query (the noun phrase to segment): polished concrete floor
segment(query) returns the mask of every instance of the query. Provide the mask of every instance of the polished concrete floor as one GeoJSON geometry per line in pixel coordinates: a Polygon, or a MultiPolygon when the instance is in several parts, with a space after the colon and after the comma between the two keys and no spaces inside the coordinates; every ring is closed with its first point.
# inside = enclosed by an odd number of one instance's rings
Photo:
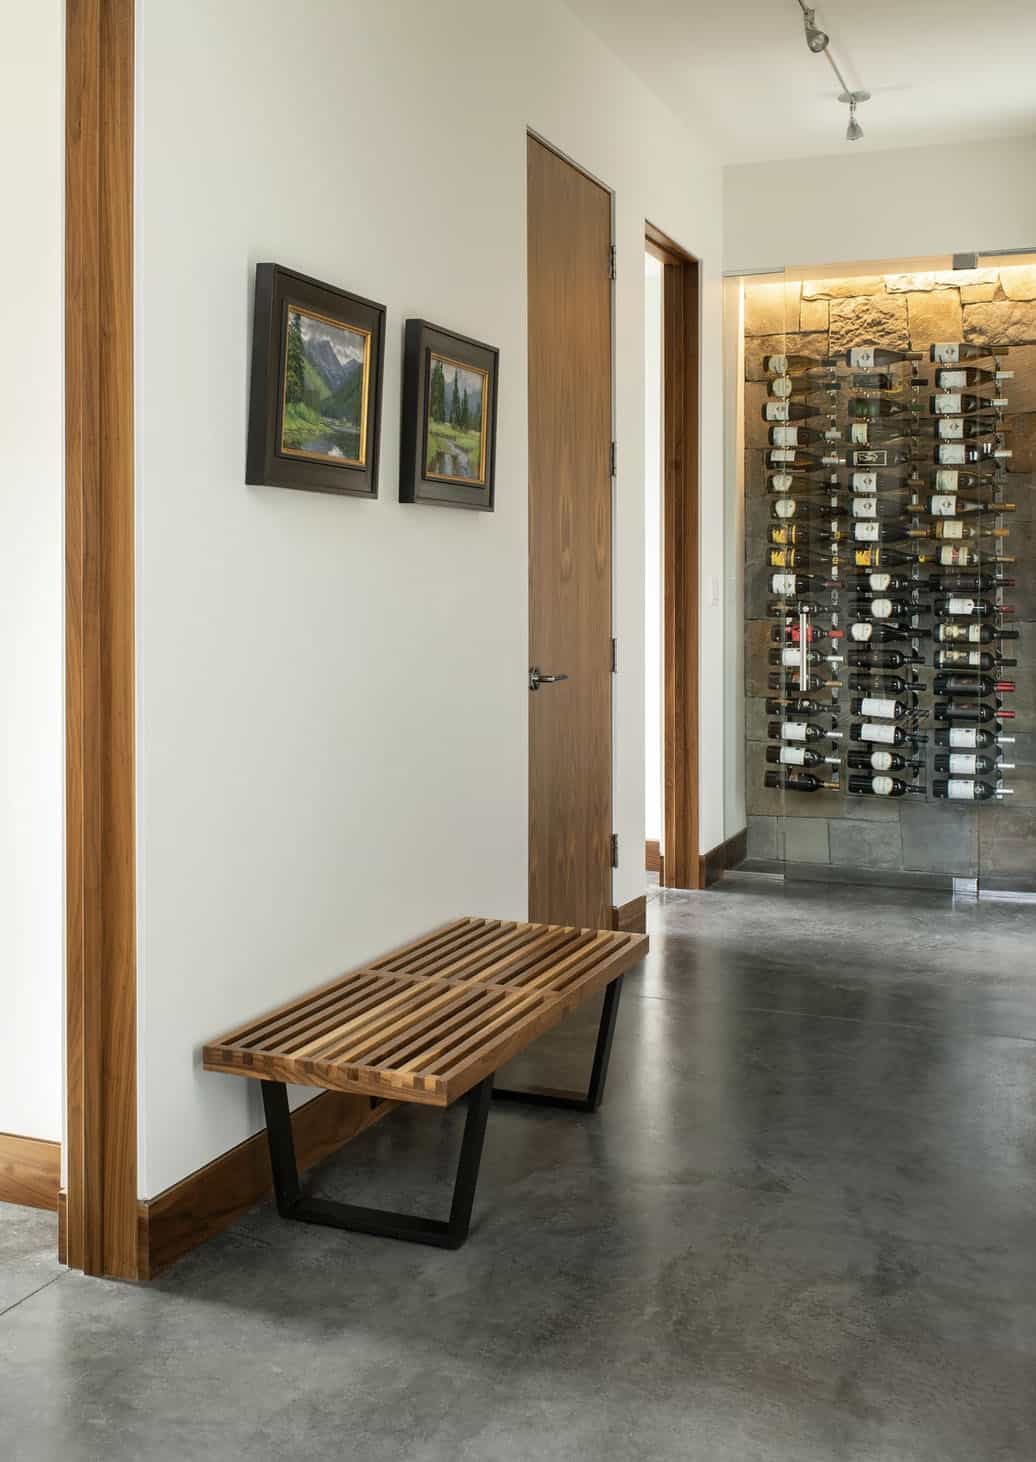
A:
{"type": "MultiPolygon", "coordinates": [[[[644,970],[626,979],[605,1109],[595,1118],[500,1107],[492,1113],[471,1241],[455,1255],[282,1223],[267,1204],[147,1288],[88,1280],[57,1270],[52,1217],[9,1208],[0,1214],[0,1456],[20,1462],[170,1462],[345,1457],[361,1462],[526,1462],[541,1458],[650,1462],[1032,1462],[1036,1455],[1036,908],[733,878],[706,895],[657,895],[650,904],[654,950],[644,970]]],[[[320,1190],[379,1203],[442,1205],[460,1114],[396,1115],[319,1171],[320,1190]]],[[[587,1062],[591,1015],[545,1039],[524,1075],[574,1083],[587,1062]]]]}

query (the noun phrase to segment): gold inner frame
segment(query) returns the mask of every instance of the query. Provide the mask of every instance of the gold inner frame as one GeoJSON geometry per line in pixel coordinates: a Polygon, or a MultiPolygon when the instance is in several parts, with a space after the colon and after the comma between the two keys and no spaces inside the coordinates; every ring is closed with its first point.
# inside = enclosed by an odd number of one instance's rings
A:
{"type": "Polygon", "coordinates": [[[428,347],[428,361],[426,373],[424,422],[424,439],[422,447],[422,475],[425,480],[445,482],[470,487],[485,487],[487,479],[487,464],[486,457],[490,374],[488,370],[465,361],[461,361],[428,347]],[[461,477],[432,472],[428,467],[428,440],[430,421],[430,394],[431,368],[434,359],[481,376],[483,380],[480,438],[480,473],[478,477],[461,477]]]}
{"type": "Polygon", "coordinates": [[[286,299],[282,327],[281,352],[282,397],[277,449],[280,455],[341,467],[367,467],[367,438],[369,387],[372,349],[372,330],[332,317],[286,299]],[[286,410],[287,360],[287,333],[291,311],[297,314],[364,338],[364,353],[359,434],[359,456],[355,458],[310,452],[284,445],[284,423],[286,410]]]}

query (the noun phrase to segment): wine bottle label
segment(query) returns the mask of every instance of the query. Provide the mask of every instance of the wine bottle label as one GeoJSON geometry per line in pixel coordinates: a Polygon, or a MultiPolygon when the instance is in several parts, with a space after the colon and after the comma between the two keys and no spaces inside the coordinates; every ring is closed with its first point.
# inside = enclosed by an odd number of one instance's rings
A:
{"type": "Polygon", "coordinates": [[[806,764],[806,751],[805,747],[789,746],[787,747],[782,747],[780,753],[780,761],[784,764],[802,766],[806,764]]]}
{"type": "Polygon", "coordinates": [[[864,471],[854,471],[851,476],[852,491],[856,493],[871,493],[876,492],[878,484],[876,472],[864,471]]]}
{"type": "Polygon", "coordinates": [[[773,396],[781,399],[785,399],[791,396],[793,392],[793,385],[790,379],[785,376],[779,376],[770,383],[770,391],[773,396]]]}
{"type": "Polygon", "coordinates": [[[880,550],[873,548],[856,548],[854,551],[854,566],[860,568],[865,568],[871,566],[880,550]]]}
{"type": "Polygon", "coordinates": [[[963,442],[955,443],[941,442],[937,449],[939,462],[944,465],[962,465],[966,463],[966,446],[963,442]]]}
{"type": "Polygon", "coordinates": [[[798,446],[798,427],[794,425],[778,425],[773,428],[772,435],[773,444],[778,447],[798,446]]]}
{"type": "Polygon", "coordinates": [[[967,382],[967,375],[965,370],[960,370],[954,371],[944,371],[940,373],[940,384],[945,388],[949,390],[957,390],[966,386],[967,382]]]}
{"type": "Polygon", "coordinates": [[[796,542],[796,526],[775,525],[771,529],[771,541],[777,544],[785,545],[796,542]]]}
{"type": "Polygon", "coordinates": [[[954,469],[947,469],[939,468],[935,474],[935,486],[938,493],[955,493],[958,486],[958,472],[954,469]]]}
{"type": "Polygon", "coordinates": [[[783,493],[792,490],[794,483],[794,479],[792,475],[787,473],[776,473],[771,477],[770,484],[771,490],[776,493],[783,493]]]}
{"type": "Polygon", "coordinates": [[[861,518],[877,518],[877,499],[872,497],[862,497],[853,499],[852,508],[853,516],[861,518]]]}
{"type": "Polygon", "coordinates": [[[872,778],[871,785],[873,793],[880,796],[889,796],[893,794],[894,780],[892,777],[879,775],[872,778]]]}
{"type": "Polygon", "coordinates": [[[947,797],[954,800],[975,800],[975,782],[970,780],[950,779],[947,784],[947,797]]]}
{"type": "Polygon", "coordinates": [[[784,448],[778,447],[772,449],[770,453],[770,461],[774,463],[793,463],[796,456],[796,452],[794,448],[784,448]]]}
{"type": "Polygon", "coordinates": [[[945,539],[962,539],[964,535],[965,524],[959,520],[947,520],[940,523],[941,537],[945,539]]]}
{"type": "Polygon", "coordinates": [[[934,399],[934,409],[936,414],[955,415],[960,415],[962,411],[962,398],[960,394],[937,394],[934,399]]]}
{"type": "Polygon", "coordinates": [[[948,760],[949,771],[952,776],[974,777],[977,772],[977,758],[974,753],[950,753],[948,760]]]}
{"type": "Polygon", "coordinates": [[[962,441],[964,437],[964,417],[947,417],[939,419],[938,426],[938,437],[944,441],[962,441]]]}
{"type": "Polygon", "coordinates": [[[982,651],[969,651],[965,653],[966,662],[969,667],[974,667],[981,668],[981,663],[982,651]]]}
{"type": "Polygon", "coordinates": [[[782,662],[785,666],[796,667],[801,666],[802,654],[800,649],[796,647],[792,647],[783,649],[782,662]]]}
{"type": "Polygon", "coordinates": [[[773,422],[788,422],[790,418],[790,407],[786,401],[767,401],[765,408],[765,420],[773,422]]]}
{"type": "Polygon", "coordinates": [[[879,540],[879,525],[876,521],[863,521],[854,523],[854,536],[857,541],[868,542],[875,542],[879,540]]]}
{"type": "Polygon", "coordinates": [[[868,581],[870,589],[874,592],[885,592],[890,586],[892,575],[884,573],[874,573],[869,575],[868,581]]]}
{"type": "Polygon", "coordinates": [[[773,574],[772,579],[772,589],[775,594],[792,595],[796,594],[796,576],[792,574],[773,574]]]}
{"type": "Polygon", "coordinates": [[[938,343],[932,346],[932,358],[936,364],[945,365],[957,365],[960,360],[960,348],[958,343],[938,343]]]}
{"type": "Polygon", "coordinates": [[[851,636],[854,640],[862,642],[870,641],[872,637],[873,627],[870,623],[862,622],[856,622],[851,627],[851,636]]]}
{"type": "Polygon", "coordinates": [[[978,744],[978,728],[954,727],[949,730],[949,747],[954,748],[974,749],[978,744]]]}
{"type": "Polygon", "coordinates": [[[776,375],[786,375],[788,367],[788,360],[786,355],[770,355],[767,360],[767,367],[770,372],[776,375]]]}
{"type": "Polygon", "coordinates": [[[860,735],[862,740],[888,744],[895,744],[896,728],[891,725],[885,725],[878,723],[864,723],[861,727],[860,735]]]}
{"type": "Polygon", "coordinates": [[[868,422],[852,422],[850,428],[850,439],[853,444],[866,446],[868,443],[868,422]]]}
{"type": "Polygon", "coordinates": [[[871,603],[871,614],[876,619],[888,618],[892,616],[893,610],[893,606],[892,601],[887,598],[874,598],[871,603]]]}
{"type": "Polygon", "coordinates": [[[982,643],[982,631],[984,627],[981,623],[977,623],[966,626],[967,634],[967,640],[972,643],[982,643]]]}
{"type": "Polygon", "coordinates": [[[881,772],[891,771],[893,766],[893,754],[885,751],[876,751],[871,754],[870,759],[871,767],[875,770],[881,772]]]}
{"type": "Polygon", "coordinates": [[[806,740],[807,724],[795,722],[784,722],[781,726],[781,733],[782,739],[789,740],[802,741],[806,740]]]}
{"type": "Polygon", "coordinates": [[[955,598],[951,597],[947,602],[946,612],[952,615],[973,615],[976,611],[976,600],[967,598],[955,598]]]}
{"type": "Polygon", "coordinates": [[[972,561],[971,550],[966,546],[944,545],[939,548],[939,563],[943,566],[968,566],[972,561]]]}
{"type": "Polygon", "coordinates": [[[774,507],[774,511],[777,516],[781,518],[792,518],[795,514],[797,505],[795,499],[783,499],[775,503],[774,507]]]}
{"type": "Polygon", "coordinates": [[[929,510],[933,516],[952,517],[956,511],[957,497],[952,493],[941,493],[930,497],[929,504],[929,510]]]}
{"type": "Polygon", "coordinates": [[[856,450],[853,458],[854,464],[870,467],[884,467],[889,465],[889,453],[887,449],[872,449],[865,450],[856,450]]]}
{"type": "Polygon", "coordinates": [[[850,350],[849,355],[849,362],[850,367],[863,370],[873,369],[875,364],[875,352],[873,347],[858,347],[850,350]]]}
{"type": "Polygon", "coordinates": [[[895,719],[896,709],[896,703],[894,699],[875,698],[863,698],[861,706],[861,713],[865,716],[870,716],[889,719],[895,719]]]}

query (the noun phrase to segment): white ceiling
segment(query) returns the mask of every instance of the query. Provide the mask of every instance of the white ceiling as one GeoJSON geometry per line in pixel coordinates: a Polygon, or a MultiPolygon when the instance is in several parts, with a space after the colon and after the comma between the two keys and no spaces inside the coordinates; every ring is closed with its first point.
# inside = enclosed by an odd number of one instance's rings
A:
{"type": "MultiPolygon", "coordinates": [[[[870,90],[873,99],[859,109],[866,138],[851,145],[844,140],[848,109],[837,102],[838,85],[825,57],[808,52],[798,0],[567,0],[572,9],[678,114],[706,128],[724,162],[767,161],[865,149],[883,149],[1036,134],[1036,0],[827,0],[816,0],[817,23],[831,35],[831,49],[851,87],[870,90]]],[[[961,177],[962,197],[969,179],[961,177]]]]}

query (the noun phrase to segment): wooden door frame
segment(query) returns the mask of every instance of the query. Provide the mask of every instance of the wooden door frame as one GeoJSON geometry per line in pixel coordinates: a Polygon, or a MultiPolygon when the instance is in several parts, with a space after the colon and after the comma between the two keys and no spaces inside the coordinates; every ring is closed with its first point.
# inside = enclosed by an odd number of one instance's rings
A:
{"type": "Polygon", "coordinates": [[[663,263],[663,390],[662,535],[664,708],[663,713],[663,859],[660,880],[668,887],[699,888],[703,884],[699,842],[699,625],[700,621],[699,494],[700,263],[651,223],[645,225],[645,249],[663,263]]]}
{"type": "Polygon", "coordinates": [[[137,1278],[136,936],[134,738],[133,182],[134,0],[66,0],[65,388],[66,850],[66,1176],[60,1242],[66,1263],[89,1274],[137,1278]]]}

